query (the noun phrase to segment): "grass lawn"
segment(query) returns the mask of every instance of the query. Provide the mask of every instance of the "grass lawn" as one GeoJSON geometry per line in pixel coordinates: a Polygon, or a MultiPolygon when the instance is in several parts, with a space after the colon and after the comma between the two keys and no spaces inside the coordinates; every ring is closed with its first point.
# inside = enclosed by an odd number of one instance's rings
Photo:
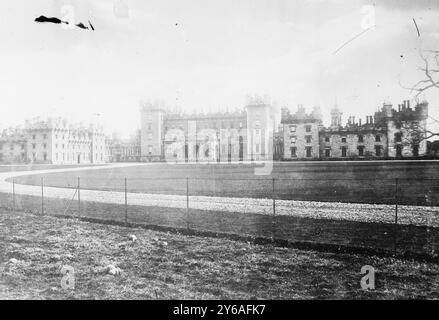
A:
{"type": "MultiPolygon", "coordinates": [[[[137,192],[186,195],[186,178],[189,177],[189,194],[194,195],[269,198],[273,193],[273,178],[276,179],[274,188],[277,199],[337,201],[373,203],[395,203],[395,178],[399,178],[398,187],[398,201],[402,204],[433,205],[439,206],[439,162],[393,162],[340,162],[322,163],[318,162],[300,163],[289,162],[275,163],[272,173],[266,176],[255,175],[254,165],[244,164],[215,165],[203,164],[194,165],[178,164],[154,164],[122,168],[111,168],[99,170],[44,174],[45,185],[64,187],[77,187],[77,178],[81,177],[81,187],[87,189],[111,190],[124,191],[124,179],[128,178],[128,192],[137,192]]],[[[37,176],[20,177],[15,180],[19,183],[40,185],[42,176],[37,176]]]]}
{"type": "Polygon", "coordinates": [[[134,228],[96,224],[76,220],[0,211],[0,299],[189,299],[238,299],[351,298],[381,299],[388,298],[439,298],[439,268],[437,264],[413,262],[394,259],[347,254],[324,253],[250,244],[228,240],[188,236],[134,228]],[[362,265],[372,265],[376,271],[376,290],[367,292],[360,289],[361,269],[362,265]],[[60,283],[62,276],[60,270],[63,265],[73,266],[75,273],[75,290],[62,289],[60,283]],[[121,275],[111,275],[103,270],[110,263],[122,269],[121,275]],[[134,243],[128,238],[134,234],[137,239],[134,243]]]}

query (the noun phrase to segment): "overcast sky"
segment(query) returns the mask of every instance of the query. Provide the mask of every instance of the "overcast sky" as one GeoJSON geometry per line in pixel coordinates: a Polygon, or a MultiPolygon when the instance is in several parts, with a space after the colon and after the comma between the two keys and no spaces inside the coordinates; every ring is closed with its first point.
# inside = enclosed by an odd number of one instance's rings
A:
{"type": "MultiPolygon", "coordinates": [[[[346,119],[350,115],[364,117],[375,112],[385,99],[397,104],[413,96],[399,84],[408,86],[421,79],[419,49],[439,49],[439,1],[388,1],[220,0],[121,0],[81,0],[1,0],[0,5],[0,106],[1,110],[0,127],[24,123],[24,117],[43,116],[65,116],[74,120],[88,122],[100,117],[108,130],[116,129],[125,136],[139,126],[139,100],[160,99],[188,111],[223,111],[244,106],[248,94],[269,94],[272,98],[294,110],[299,103],[309,107],[320,105],[328,125],[330,109],[336,100],[346,119]],[[68,29],[52,24],[38,24],[32,20],[43,15],[69,19],[69,8],[73,8],[76,23],[91,21],[96,30],[68,29]],[[364,30],[365,5],[375,5],[375,28],[364,30]],[[340,49],[343,44],[363,31],[364,33],[340,49]],[[413,19],[417,22],[421,36],[417,34],[413,19]],[[128,9],[128,17],[124,15],[124,4],[128,9]]],[[[439,89],[421,96],[430,102],[430,114],[439,119],[439,89]]]]}

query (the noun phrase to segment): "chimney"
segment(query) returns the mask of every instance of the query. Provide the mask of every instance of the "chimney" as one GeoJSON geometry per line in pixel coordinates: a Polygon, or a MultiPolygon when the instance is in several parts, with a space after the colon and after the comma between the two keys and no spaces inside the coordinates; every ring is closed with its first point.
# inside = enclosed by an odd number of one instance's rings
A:
{"type": "Polygon", "coordinates": [[[403,100],[403,103],[402,110],[405,110],[406,108],[406,100],[403,100]]]}
{"type": "Polygon", "coordinates": [[[408,110],[409,108],[410,110],[410,100],[406,100],[408,110]]]}
{"type": "Polygon", "coordinates": [[[398,112],[402,111],[401,110],[401,104],[398,104],[398,112]]]}
{"type": "Polygon", "coordinates": [[[363,119],[359,118],[359,126],[363,125],[362,124],[362,120],[363,119]]]}
{"type": "Polygon", "coordinates": [[[353,115],[352,120],[353,125],[357,124],[355,122],[355,115],[354,117],[353,115]]]}

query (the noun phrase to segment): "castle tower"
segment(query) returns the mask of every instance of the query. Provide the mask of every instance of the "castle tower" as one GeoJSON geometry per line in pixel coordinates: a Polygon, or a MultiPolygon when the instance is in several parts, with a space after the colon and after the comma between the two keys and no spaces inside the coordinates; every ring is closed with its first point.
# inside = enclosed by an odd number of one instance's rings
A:
{"type": "Polygon", "coordinates": [[[142,160],[147,161],[152,161],[150,160],[161,158],[163,154],[163,121],[164,111],[160,105],[156,102],[154,105],[149,102],[145,103],[141,103],[140,109],[141,117],[141,132],[140,136],[141,144],[141,154],[142,160]]]}
{"type": "Polygon", "coordinates": [[[256,103],[251,103],[246,106],[247,116],[247,158],[251,160],[265,160],[270,159],[272,152],[272,145],[273,129],[275,124],[275,120],[272,114],[272,107],[267,104],[254,102],[256,103]]]}
{"type": "Polygon", "coordinates": [[[337,128],[341,126],[342,113],[339,109],[337,105],[335,105],[334,108],[331,109],[331,127],[333,128],[337,128]]]}

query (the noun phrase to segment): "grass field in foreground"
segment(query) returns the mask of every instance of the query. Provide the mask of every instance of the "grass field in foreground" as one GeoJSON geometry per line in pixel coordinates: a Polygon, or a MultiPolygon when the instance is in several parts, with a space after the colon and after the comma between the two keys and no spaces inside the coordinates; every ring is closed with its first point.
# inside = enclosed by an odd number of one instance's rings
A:
{"type": "Polygon", "coordinates": [[[368,257],[357,255],[321,253],[268,246],[253,245],[228,240],[185,236],[139,229],[88,223],[76,220],[1,211],[0,216],[0,299],[122,299],[205,299],[209,298],[234,299],[351,298],[439,298],[439,266],[435,264],[412,262],[386,258],[368,257]],[[372,265],[376,270],[376,290],[368,292],[362,290],[359,283],[362,276],[359,271],[363,265],[372,265]],[[73,266],[75,273],[75,289],[71,291],[62,289],[60,283],[62,276],[59,269],[63,265],[73,266]],[[102,271],[110,263],[122,269],[121,275],[113,276],[102,271]],[[127,237],[132,234],[136,235],[138,241],[132,242],[127,237]],[[13,264],[9,259],[17,259],[13,264]]]}
{"type": "Polygon", "coordinates": [[[81,187],[87,189],[111,190],[124,191],[124,179],[128,178],[128,192],[162,193],[186,195],[186,178],[189,178],[189,194],[194,195],[269,198],[273,195],[273,178],[275,179],[274,192],[277,199],[332,201],[338,201],[372,203],[394,203],[397,197],[399,203],[423,205],[439,205],[439,162],[390,162],[318,162],[298,163],[290,162],[274,163],[273,171],[268,175],[255,175],[255,165],[245,164],[227,164],[223,165],[201,164],[194,165],[180,164],[153,164],[122,168],[112,168],[97,170],[47,174],[16,178],[17,183],[40,185],[43,176],[45,185],[61,187],[76,187],[79,176],[81,180],[81,187]],[[395,185],[395,178],[399,179],[397,189],[395,185]]]}

